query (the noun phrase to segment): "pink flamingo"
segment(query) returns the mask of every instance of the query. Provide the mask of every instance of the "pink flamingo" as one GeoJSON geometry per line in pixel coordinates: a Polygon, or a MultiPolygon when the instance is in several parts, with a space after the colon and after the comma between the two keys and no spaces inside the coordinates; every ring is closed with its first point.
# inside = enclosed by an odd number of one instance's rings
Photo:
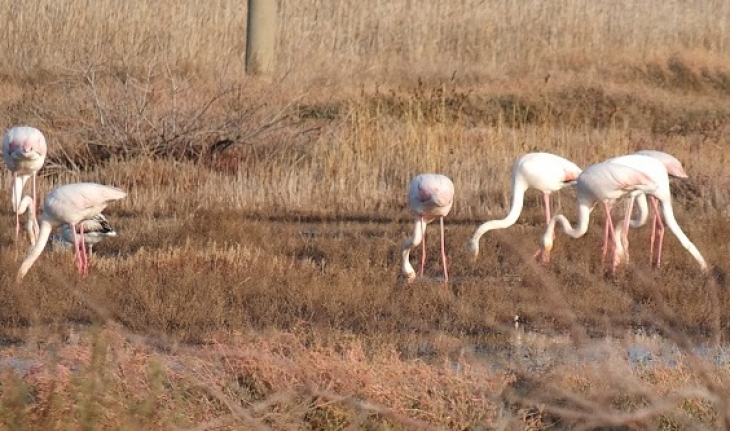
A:
{"type": "Polygon", "coordinates": [[[553,154],[547,153],[528,153],[517,160],[514,165],[511,180],[513,193],[511,208],[508,214],[504,219],[487,221],[479,226],[469,242],[469,247],[475,259],[479,255],[479,239],[487,232],[494,229],[502,229],[514,225],[519,218],[523,205],[525,192],[530,188],[542,191],[545,207],[546,223],[550,223],[551,213],[550,197],[551,193],[574,184],[581,171],[575,163],[553,154]]]}
{"type": "Polygon", "coordinates": [[[441,255],[444,272],[444,282],[448,282],[448,274],[444,238],[444,226],[443,219],[450,211],[453,205],[454,185],[448,177],[438,174],[422,174],[417,176],[412,180],[408,194],[409,204],[415,216],[415,227],[413,236],[405,241],[402,247],[402,271],[407,280],[411,282],[415,277],[415,272],[409,261],[409,255],[412,248],[422,244],[422,254],[420,276],[423,276],[426,255],[425,242],[425,233],[427,224],[438,218],[440,219],[441,237],[441,255]]]}
{"type": "MultiPolygon", "coordinates": [[[[657,268],[660,263],[665,223],[700,265],[703,271],[707,270],[706,262],[694,244],[687,238],[674,217],[669,182],[669,174],[664,162],[658,158],[641,154],[632,154],[609,159],[607,163],[615,164],[630,167],[649,176],[657,185],[657,189],[649,193],[654,211],[655,223],[659,238],[656,264],[657,268]],[[661,202],[664,224],[658,215],[660,211],[658,207],[661,202]]],[[[628,230],[627,226],[631,226],[631,211],[634,198],[645,199],[642,193],[636,192],[629,197],[625,218],[620,227],[615,234],[617,238],[614,259],[617,264],[624,258],[628,261],[628,230]]],[[[650,260],[653,260],[654,240],[654,228],[652,232],[651,255],[650,260]]],[[[642,214],[639,221],[646,221],[646,210],[641,210],[642,214]]],[[[679,171],[673,170],[676,176],[679,171]]]]}
{"type": "Polygon", "coordinates": [[[605,262],[609,240],[616,239],[610,212],[615,201],[629,193],[634,191],[653,192],[657,186],[649,176],[632,168],[618,164],[606,163],[599,163],[588,167],[577,177],[577,195],[579,207],[577,226],[573,228],[567,218],[562,215],[556,215],[550,221],[541,241],[541,248],[537,255],[542,258],[543,263],[549,262],[553,244],[555,225],[559,222],[566,233],[573,238],[579,238],[587,232],[591,210],[599,203],[603,204],[606,212],[603,247],[602,252],[602,267],[605,262]]]}
{"type": "Polygon", "coordinates": [[[17,275],[18,280],[22,279],[43,251],[53,228],[65,224],[70,224],[74,243],[75,259],[77,268],[82,277],[88,273],[88,257],[83,239],[84,235],[82,227],[80,235],[76,234],[76,225],[85,220],[91,219],[102,212],[110,202],[124,198],[127,194],[119,189],[94,183],[74,183],[57,187],[48,194],[44,201],[44,210],[40,220],[40,230],[38,239],[21,265],[17,275]]]}
{"type": "Polygon", "coordinates": [[[13,209],[16,215],[16,242],[18,237],[20,228],[20,216],[29,210],[29,220],[28,233],[33,244],[38,234],[38,223],[36,217],[37,195],[37,188],[36,179],[37,173],[43,166],[47,152],[47,145],[44,136],[38,129],[27,126],[17,126],[8,130],[3,139],[3,157],[6,165],[13,174],[12,199],[13,209]],[[23,189],[27,181],[32,175],[32,197],[23,195],[23,189]]]}
{"type": "MultiPolygon", "coordinates": [[[[652,157],[663,163],[670,177],[684,179],[688,177],[680,161],[670,154],[661,151],[653,150],[641,150],[633,154],[638,155],[642,155],[652,157]]],[[[656,199],[651,197],[652,205],[654,209],[653,213],[652,226],[650,241],[650,265],[654,264],[654,252],[657,228],[660,233],[658,252],[656,263],[656,267],[659,267],[661,256],[661,245],[663,242],[663,225],[659,216],[656,199]]],[[[642,193],[638,193],[635,200],[639,213],[638,218],[629,220],[628,228],[637,228],[643,226],[646,222],[648,218],[648,207],[646,195],[642,193]]],[[[622,222],[617,226],[616,231],[617,238],[616,257],[620,261],[628,259],[627,252],[628,243],[627,238],[628,234],[626,224],[622,222]]],[[[629,200],[634,199],[631,195],[629,200]]],[[[627,206],[632,204],[628,201],[627,206]]]]}

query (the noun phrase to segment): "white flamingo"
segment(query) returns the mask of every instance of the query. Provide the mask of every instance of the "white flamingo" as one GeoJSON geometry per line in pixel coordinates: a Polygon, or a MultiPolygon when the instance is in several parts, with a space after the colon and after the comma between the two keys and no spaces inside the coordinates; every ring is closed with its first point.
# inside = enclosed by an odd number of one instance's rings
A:
{"type": "Polygon", "coordinates": [[[657,186],[649,176],[632,168],[618,164],[600,163],[587,167],[577,178],[577,196],[579,207],[577,226],[573,228],[567,218],[560,214],[553,217],[550,221],[540,243],[541,248],[537,255],[541,257],[543,263],[549,262],[555,233],[555,227],[559,222],[566,233],[576,239],[581,237],[587,232],[591,210],[599,203],[603,203],[606,213],[602,254],[602,268],[605,261],[609,242],[615,239],[610,211],[615,201],[629,193],[638,190],[646,192],[654,191],[657,186]]]}
{"type": "Polygon", "coordinates": [[[514,165],[511,178],[512,190],[512,199],[511,208],[508,214],[504,219],[487,221],[479,226],[469,242],[469,247],[475,259],[479,255],[479,239],[490,230],[506,228],[515,224],[519,217],[523,207],[524,195],[528,189],[535,189],[542,192],[545,206],[546,224],[551,220],[551,212],[550,197],[551,193],[574,184],[581,171],[576,164],[566,159],[550,153],[528,153],[517,160],[514,165]]]}
{"type": "MultiPolygon", "coordinates": [[[[630,167],[648,175],[656,182],[657,187],[655,191],[648,193],[654,210],[654,221],[659,239],[656,266],[660,263],[665,223],[674,234],[700,265],[703,271],[707,270],[706,262],[697,248],[687,237],[678,224],[674,216],[669,183],[669,174],[664,163],[655,157],[642,154],[631,154],[610,159],[606,162],[630,167]],[[659,202],[661,204],[664,223],[659,215],[659,202]]],[[[628,228],[621,227],[616,234],[618,239],[615,251],[614,260],[618,262],[624,259],[628,262],[628,228]]],[[[634,197],[641,199],[644,194],[638,193],[632,193],[627,203],[626,216],[619,226],[631,226],[631,213],[634,197]]],[[[652,233],[651,256],[650,260],[653,260],[654,230],[652,233]]],[[[646,221],[646,210],[640,218],[646,221]]]]}
{"type": "Polygon", "coordinates": [[[16,217],[16,242],[18,237],[20,228],[20,216],[28,211],[29,213],[28,233],[33,244],[38,234],[38,223],[36,218],[37,198],[37,186],[36,179],[37,173],[43,166],[47,152],[47,146],[45,138],[38,129],[28,126],[16,126],[7,131],[3,139],[3,157],[6,165],[13,175],[13,180],[11,200],[16,217]],[[32,176],[32,196],[23,196],[23,190],[26,182],[32,176]]]}
{"type": "Polygon", "coordinates": [[[438,218],[440,219],[441,239],[441,255],[444,272],[444,282],[448,282],[448,274],[444,240],[444,226],[443,219],[450,211],[453,205],[454,185],[448,177],[438,174],[422,174],[415,177],[411,183],[408,194],[408,201],[411,209],[415,215],[415,226],[413,236],[407,239],[402,246],[402,271],[407,280],[415,279],[415,272],[409,261],[409,255],[412,248],[422,244],[422,254],[420,276],[423,276],[426,255],[425,242],[425,233],[427,224],[438,218]]]}
{"type": "Polygon", "coordinates": [[[85,276],[88,272],[88,258],[84,242],[79,238],[84,236],[83,229],[80,236],[76,234],[76,225],[85,220],[91,219],[102,212],[110,202],[124,198],[127,194],[120,189],[94,183],[74,183],[57,187],[48,194],[44,201],[44,210],[40,220],[40,230],[37,242],[32,248],[21,265],[17,275],[18,280],[22,279],[43,251],[53,228],[68,223],[72,228],[76,265],[80,274],[85,276]]]}
{"type": "MultiPolygon", "coordinates": [[[[670,177],[684,179],[688,177],[680,161],[668,153],[656,150],[642,150],[634,153],[636,155],[642,155],[652,157],[663,163],[670,177]]],[[[659,215],[656,198],[651,198],[653,209],[652,226],[650,238],[650,265],[654,264],[654,254],[656,235],[658,228],[660,232],[659,243],[656,265],[658,268],[661,258],[661,246],[663,242],[663,229],[659,215]]],[[[649,212],[646,194],[639,193],[635,196],[635,201],[639,214],[637,219],[630,219],[628,226],[631,228],[638,228],[642,226],[647,222],[649,212]]],[[[616,228],[616,234],[617,238],[616,257],[621,261],[628,259],[627,243],[628,230],[625,223],[621,221],[616,228]]],[[[631,206],[631,201],[626,204],[631,206]]],[[[634,195],[628,198],[633,199],[634,195]]]]}

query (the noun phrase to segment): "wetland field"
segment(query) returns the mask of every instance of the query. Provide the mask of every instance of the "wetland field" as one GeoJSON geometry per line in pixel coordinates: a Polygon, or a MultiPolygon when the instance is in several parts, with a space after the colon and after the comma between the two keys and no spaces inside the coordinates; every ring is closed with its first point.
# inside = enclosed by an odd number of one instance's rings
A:
{"type": "MultiPolygon", "coordinates": [[[[3,130],[24,123],[44,132],[50,151],[38,178],[41,197],[60,184],[90,180],[124,189],[129,195],[103,211],[119,234],[96,245],[88,278],[77,277],[71,252],[46,250],[20,284],[14,277],[29,245],[15,237],[8,171],[0,182],[0,429],[17,430],[251,430],[726,430],[730,428],[730,262],[730,3],[723,1],[455,1],[328,2],[280,0],[276,74],[263,80],[244,75],[246,9],[244,1],[39,0],[1,5],[0,124],[3,130]],[[662,268],[648,265],[650,226],[631,231],[631,262],[609,277],[601,268],[604,211],[595,210],[587,235],[575,241],[558,229],[552,261],[544,266],[532,258],[545,228],[541,193],[529,190],[521,217],[515,226],[485,234],[478,259],[472,260],[466,244],[480,222],[504,217],[510,207],[512,162],[529,151],[553,152],[583,166],[642,149],[663,150],[680,159],[690,178],[671,180],[675,217],[711,267],[706,274],[669,231],[665,236],[662,268]],[[450,283],[441,283],[436,223],[428,228],[426,276],[407,285],[400,275],[400,246],[414,229],[405,194],[412,176],[424,172],[446,173],[455,184],[455,205],[445,221],[450,283]]],[[[556,193],[553,211],[577,218],[575,188],[556,193]]],[[[418,248],[410,254],[414,267],[421,255],[418,248]]]]}

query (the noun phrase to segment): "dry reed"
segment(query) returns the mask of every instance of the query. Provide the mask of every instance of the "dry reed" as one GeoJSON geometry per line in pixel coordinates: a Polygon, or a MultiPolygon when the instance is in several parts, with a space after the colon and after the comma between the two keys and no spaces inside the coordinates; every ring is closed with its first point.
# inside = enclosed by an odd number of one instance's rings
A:
{"type": "MultiPolygon", "coordinates": [[[[118,185],[130,196],[107,210],[121,236],[97,246],[90,277],[77,281],[67,253],[45,253],[21,286],[12,280],[25,247],[14,243],[8,194],[2,194],[0,209],[9,229],[0,230],[0,333],[7,344],[1,350],[0,424],[9,429],[487,429],[729,429],[728,380],[723,345],[728,322],[727,267],[730,203],[727,138],[730,127],[727,1],[504,1],[280,2],[278,72],[272,84],[243,77],[245,1],[35,1],[1,5],[0,125],[33,124],[46,134],[51,150],[40,184],[42,195],[58,184],[86,180],[118,185]],[[483,256],[471,264],[464,246],[477,221],[503,216],[510,202],[509,178],[512,161],[527,151],[551,151],[584,165],[643,148],[666,150],[681,159],[691,179],[673,183],[677,219],[714,268],[703,279],[690,256],[668,235],[663,269],[648,273],[646,233],[632,233],[633,264],[611,279],[602,277],[598,257],[599,227],[577,242],[559,235],[553,265],[543,269],[530,259],[542,229],[539,195],[529,196],[520,223],[506,232],[490,232],[483,240],[483,256]],[[447,241],[455,282],[448,286],[425,282],[406,287],[397,281],[398,246],[410,228],[403,193],[412,175],[425,170],[447,173],[456,183],[456,203],[448,221],[447,241]],[[638,365],[630,357],[637,345],[649,351],[638,365]]],[[[574,217],[574,191],[559,194],[560,211],[574,217]]],[[[439,272],[437,262],[429,257],[427,274],[439,272]]]]}

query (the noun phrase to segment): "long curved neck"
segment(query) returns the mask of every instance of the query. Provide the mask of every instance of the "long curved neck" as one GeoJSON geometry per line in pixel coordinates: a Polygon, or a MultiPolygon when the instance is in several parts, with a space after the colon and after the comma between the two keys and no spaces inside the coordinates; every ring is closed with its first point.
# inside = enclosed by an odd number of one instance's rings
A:
{"type": "Polygon", "coordinates": [[[478,241],[488,231],[496,229],[501,229],[509,227],[516,223],[521,213],[524,202],[524,195],[527,189],[526,185],[519,179],[514,179],[512,186],[513,191],[510,211],[504,219],[487,221],[479,226],[472,237],[472,241],[478,241]]]}
{"type": "Polygon", "coordinates": [[[707,265],[703,257],[697,248],[684,233],[676,221],[673,213],[673,209],[670,200],[661,200],[662,208],[662,212],[664,217],[665,223],[678,239],[684,248],[687,249],[699,264],[704,272],[708,269],[707,265]]]}
{"type": "Polygon", "coordinates": [[[24,261],[23,261],[17,274],[17,279],[20,280],[25,276],[31,267],[41,254],[45,247],[52,230],[52,224],[45,219],[41,219],[40,226],[39,236],[35,244],[31,249],[24,261]]]}
{"type": "Polygon", "coordinates": [[[23,188],[29,177],[26,175],[22,175],[14,174],[11,197],[11,202],[15,213],[20,214],[24,213],[29,203],[30,199],[26,200],[23,199],[23,188]],[[25,202],[25,207],[21,210],[21,204],[25,202]]]}
{"type": "Polygon", "coordinates": [[[545,237],[550,233],[551,239],[554,233],[555,225],[559,223],[567,235],[577,239],[584,235],[587,231],[589,222],[591,208],[587,205],[581,203],[579,206],[578,217],[575,228],[572,227],[568,219],[562,215],[557,215],[551,219],[550,223],[546,232],[545,237]]]}

